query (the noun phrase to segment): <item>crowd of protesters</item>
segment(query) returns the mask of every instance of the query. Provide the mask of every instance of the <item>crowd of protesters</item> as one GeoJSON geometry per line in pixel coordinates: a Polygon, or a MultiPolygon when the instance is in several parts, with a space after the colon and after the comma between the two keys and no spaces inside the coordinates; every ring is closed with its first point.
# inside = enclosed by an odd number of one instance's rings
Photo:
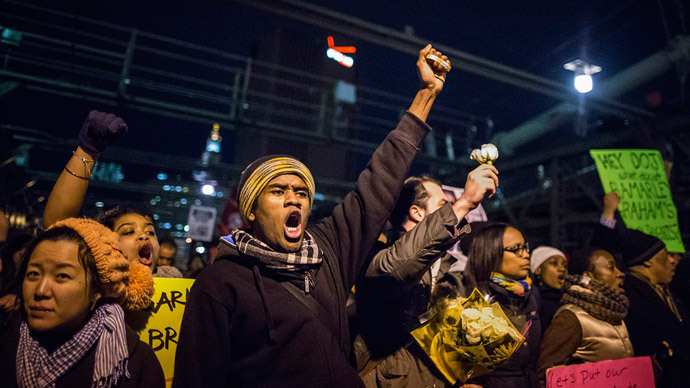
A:
{"type": "Polygon", "coordinates": [[[660,239],[626,228],[615,216],[620,199],[614,191],[604,196],[604,210],[589,245],[568,254],[556,247],[544,246],[531,250],[518,225],[490,222],[467,223],[465,216],[499,187],[499,169],[484,163],[469,173],[461,197],[448,203],[440,182],[428,176],[409,177],[409,169],[430,127],[425,122],[434,101],[443,88],[451,61],[429,45],[420,51],[416,66],[422,83],[407,112],[374,152],[353,188],[325,219],[306,227],[317,186],[308,167],[289,155],[269,155],[253,161],[239,176],[238,205],[245,226],[221,238],[214,262],[205,269],[201,257],[193,257],[185,274],[177,268],[175,240],[157,237],[152,215],[145,209],[122,204],[106,210],[96,221],[78,217],[98,155],[128,132],[126,123],[115,115],[91,111],[79,134],[79,143],[52,189],[37,236],[13,232],[9,239],[6,216],[0,211],[0,385],[10,387],[164,387],[166,378],[153,350],[129,327],[133,316],[150,313],[155,277],[196,278],[187,298],[175,357],[174,387],[360,387],[452,387],[410,335],[437,300],[447,297],[463,297],[476,288],[500,305],[510,322],[528,338],[510,358],[489,373],[465,382],[464,387],[544,387],[547,370],[552,367],[641,356],[650,356],[657,387],[684,387],[690,379],[690,316],[687,309],[688,276],[684,272],[674,279],[682,255],[668,251],[660,239]],[[468,262],[463,269],[449,251],[459,240],[468,262]]]}

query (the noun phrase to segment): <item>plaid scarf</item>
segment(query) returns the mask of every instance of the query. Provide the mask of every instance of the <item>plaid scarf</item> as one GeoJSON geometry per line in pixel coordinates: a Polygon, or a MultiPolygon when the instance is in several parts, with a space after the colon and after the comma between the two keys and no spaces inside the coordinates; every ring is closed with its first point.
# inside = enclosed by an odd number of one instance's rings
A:
{"type": "Polygon", "coordinates": [[[274,250],[266,244],[252,236],[250,233],[240,229],[235,229],[230,236],[232,240],[230,243],[236,246],[238,250],[242,253],[255,258],[267,268],[274,269],[291,271],[301,271],[322,263],[322,253],[312,236],[306,231],[303,239],[302,246],[299,252],[291,253],[282,253],[274,250]]]}
{"type": "Polygon", "coordinates": [[[614,325],[619,325],[623,319],[627,316],[629,301],[625,294],[616,290],[597,280],[583,275],[568,275],[565,280],[564,293],[561,302],[564,304],[572,304],[581,308],[593,317],[614,325]]]}
{"type": "Polygon", "coordinates": [[[492,271],[490,279],[495,283],[506,289],[508,291],[520,297],[524,297],[525,291],[529,290],[532,284],[532,280],[529,276],[523,280],[515,280],[507,278],[503,275],[492,271]]]}
{"type": "Polygon", "coordinates": [[[92,346],[97,342],[92,388],[109,388],[114,386],[124,378],[131,378],[127,369],[128,353],[123,309],[117,304],[104,304],[97,309],[84,327],[69,340],[51,354],[34,339],[26,322],[22,322],[20,329],[20,338],[17,353],[17,380],[20,388],[54,388],[58,379],[83,358],[92,346]]]}

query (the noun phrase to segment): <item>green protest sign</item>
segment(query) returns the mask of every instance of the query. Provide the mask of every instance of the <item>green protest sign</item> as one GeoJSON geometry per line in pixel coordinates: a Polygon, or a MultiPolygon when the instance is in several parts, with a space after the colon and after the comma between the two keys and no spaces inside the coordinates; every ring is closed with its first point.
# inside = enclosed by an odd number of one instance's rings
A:
{"type": "Polygon", "coordinates": [[[616,191],[621,199],[618,209],[627,227],[655,236],[664,241],[668,250],[672,252],[685,252],[678,225],[677,211],[672,199],[669,185],[664,168],[663,160],[659,151],[644,149],[613,149],[609,150],[590,150],[590,154],[594,160],[605,192],[616,191]]]}

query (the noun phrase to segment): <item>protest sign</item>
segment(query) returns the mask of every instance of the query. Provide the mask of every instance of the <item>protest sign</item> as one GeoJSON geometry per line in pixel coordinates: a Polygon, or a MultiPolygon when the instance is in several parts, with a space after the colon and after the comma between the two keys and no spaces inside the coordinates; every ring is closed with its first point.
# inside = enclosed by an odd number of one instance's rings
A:
{"type": "Polygon", "coordinates": [[[616,360],[611,360],[551,368],[546,373],[547,388],[633,388],[654,387],[654,376],[650,357],[635,357],[616,360]]]}
{"type": "Polygon", "coordinates": [[[161,364],[165,377],[167,388],[171,387],[174,370],[175,355],[181,323],[189,291],[195,279],[167,278],[154,278],[155,293],[152,299],[153,303],[153,310],[144,328],[138,331],[140,340],[150,345],[161,364]]]}
{"type": "Polygon", "coordinates": [[[594,160],[605,192],[616,191],[621,199],[618,209],[625,224],[628,228],[638,230],[657,237],[663,241],[669,251],[681,253],[685,252],[678,225],[677,211],[672,199],[669,185],[660,152],[656,150],[638,149],[612,149],[610,150],[590,150],[590,154],[594,160]]]}
{"type": "Polygon", "coordinates": [[[212,241],[213,234],[217,212],[215,208],[206,206],[192,205],[190,207],[188,219],[189,230],[186,235],[189,238],[196,240],[210,242],[212,241]]]}

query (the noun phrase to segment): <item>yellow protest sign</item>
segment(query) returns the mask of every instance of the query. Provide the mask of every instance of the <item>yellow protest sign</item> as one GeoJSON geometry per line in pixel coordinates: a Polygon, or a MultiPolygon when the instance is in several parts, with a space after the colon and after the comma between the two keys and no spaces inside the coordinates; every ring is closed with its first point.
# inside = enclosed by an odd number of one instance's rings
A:
{"type": "Polygon", "coordinates": [[[590,150],[590,154],[594,160],[605,192],[616,191],[621,199],[618,209],[625,223],[628,228],[638,230],[661,239],[669,251],[681,253],[685,252],[678,225],[677,211],[672,199],[669,185],[664,168],[663,160],[659,151],[646,149],[609,149],[607,150],[590,150]]]}
{"type": "Polygon", "coordinates": [[[153,303],[153,309],[144,327],[137,331],[141,341],[149,344],[154,351],[160,362],[165,375],[166,387],[171,387],[174,370],[175,355],[181,323],[189,291],[195,279],[167,278],[154,278],[155,293],[152,299],[153,303]]]}

